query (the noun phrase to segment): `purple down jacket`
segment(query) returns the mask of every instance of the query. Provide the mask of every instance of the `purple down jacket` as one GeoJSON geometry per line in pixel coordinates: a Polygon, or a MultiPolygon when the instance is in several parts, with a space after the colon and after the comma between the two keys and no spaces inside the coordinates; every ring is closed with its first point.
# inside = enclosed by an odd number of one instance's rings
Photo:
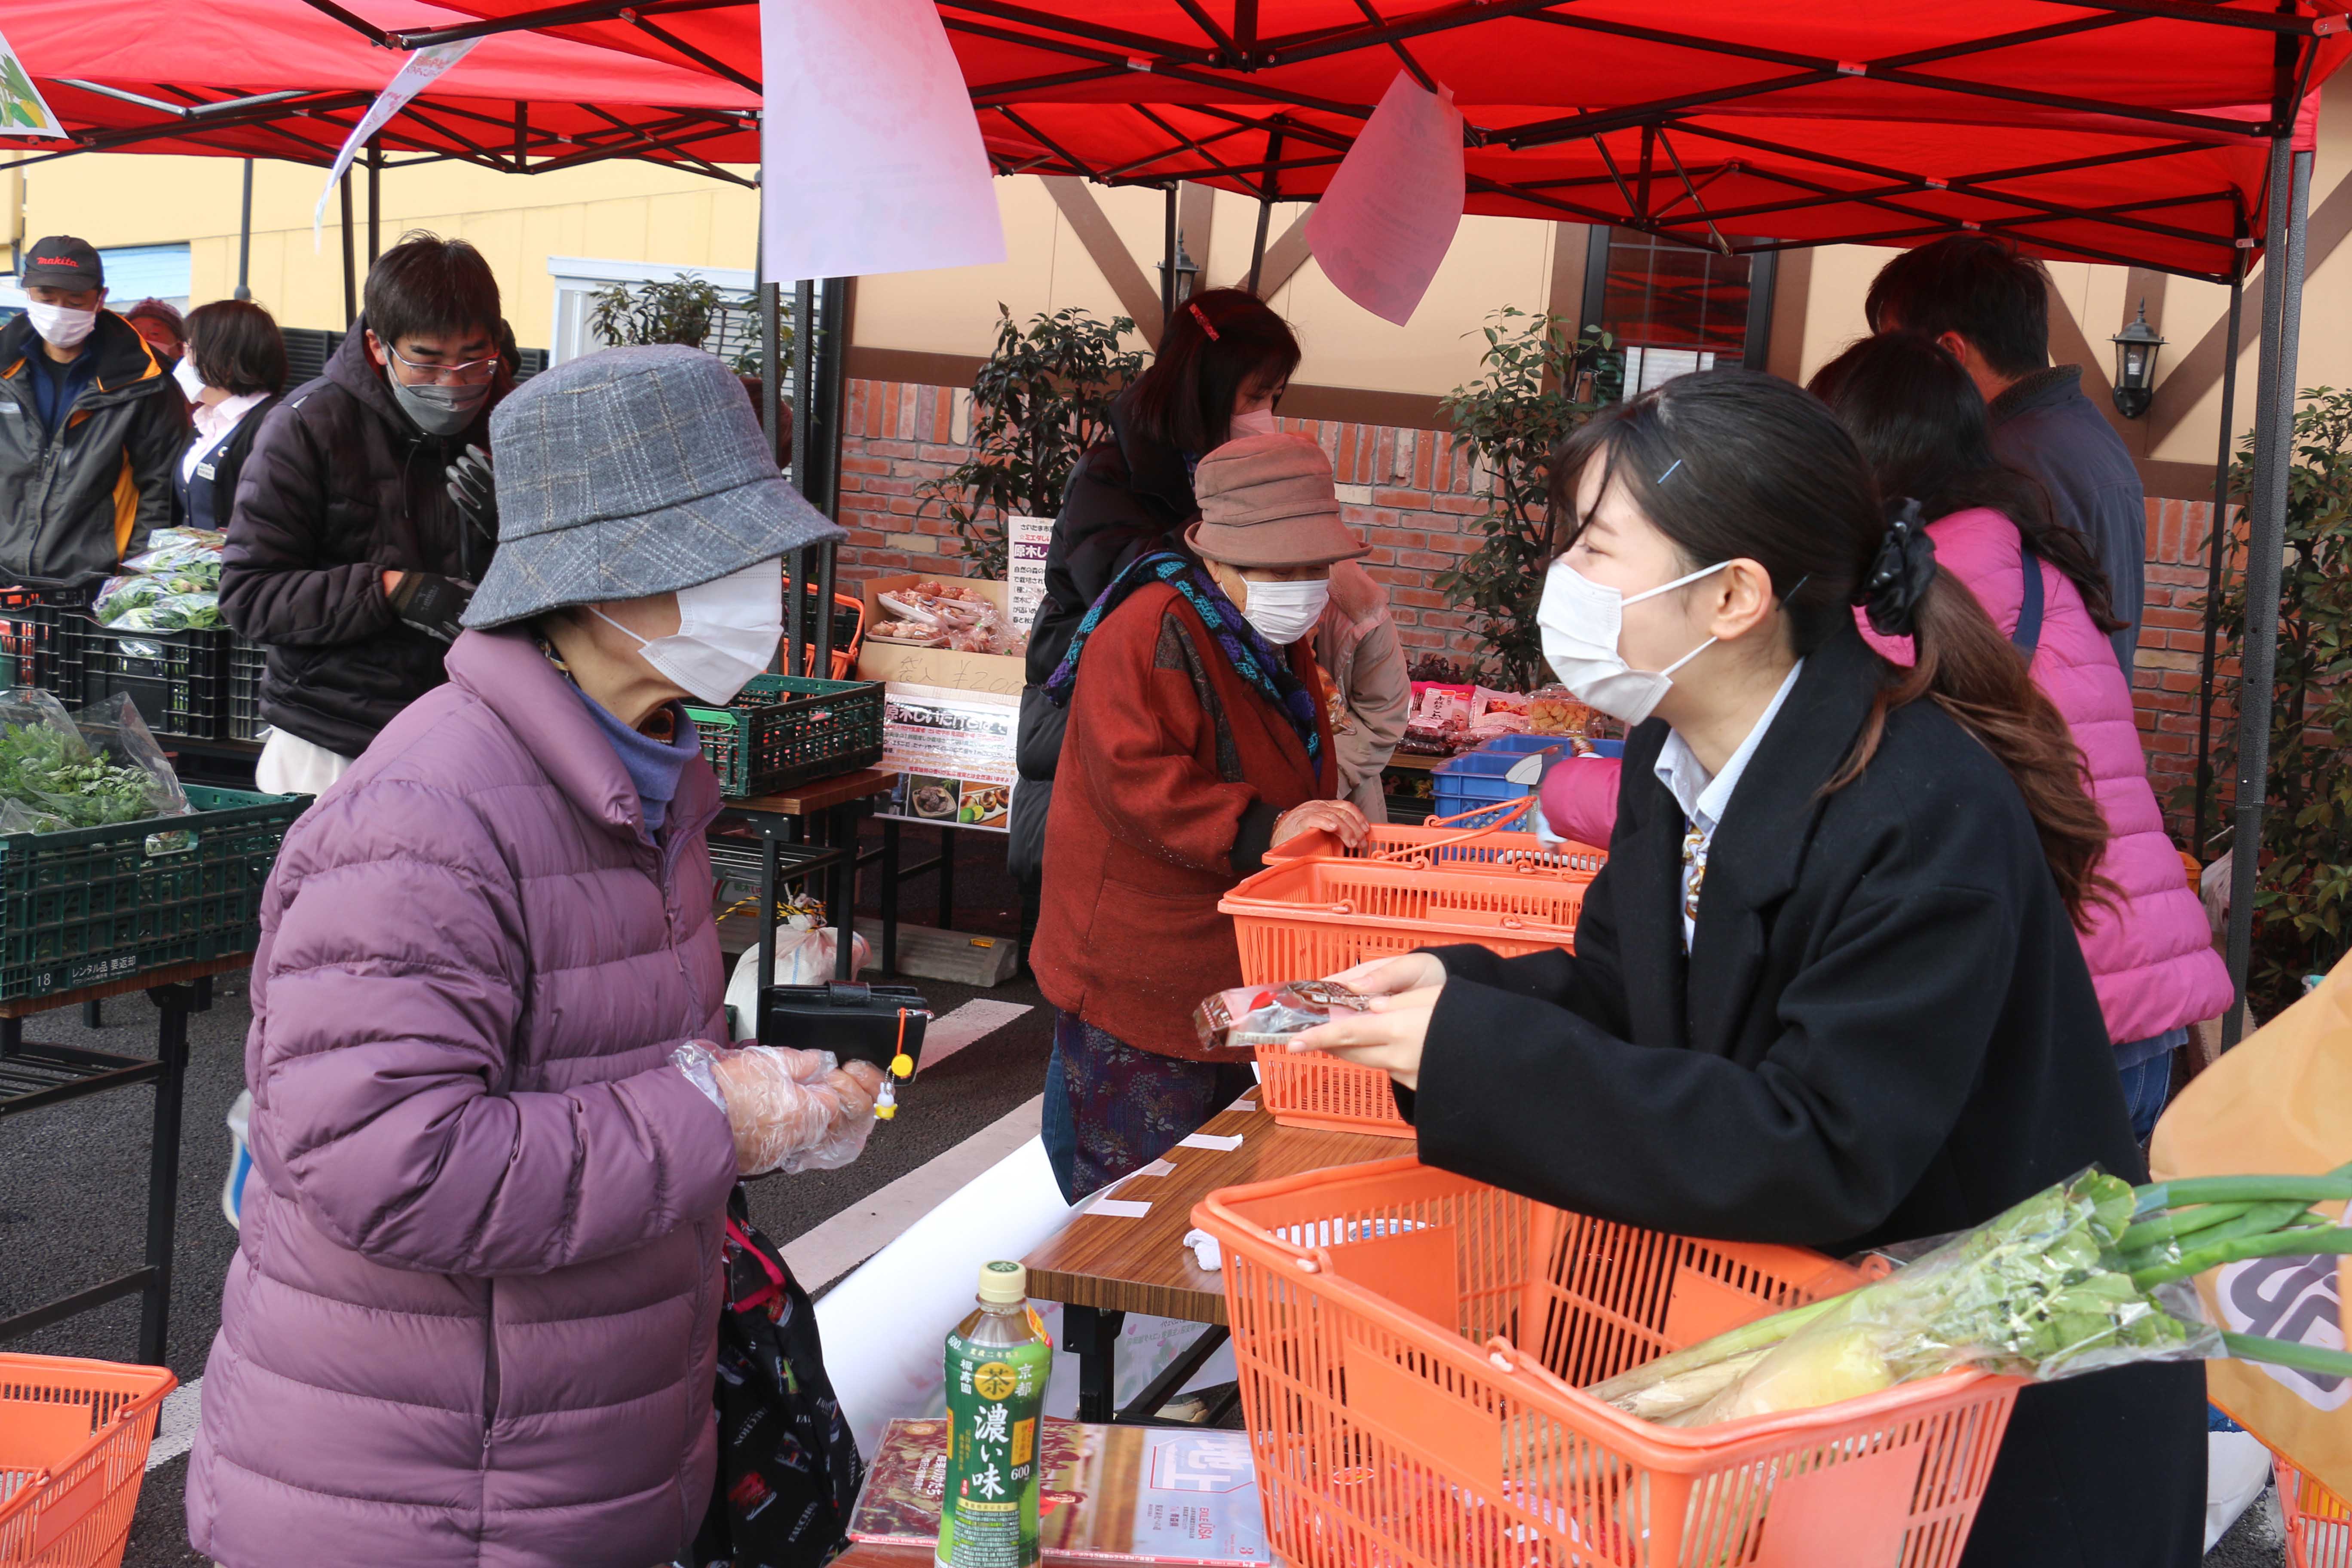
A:
{"type": "Polygon", "coordinates": [[[448,653],[448,681],[402,712],[289,834],[264,897],[247,1056],[254,1167],[211,1358],[185,1497],[192,1544],[228,1568],[400,1563],[404,1568],[645,1568],[684,1552],[710,1498],[715,1454],[713,1378],[723,1207],[737,1165],[726,1116],[667,1059],[682,1041],[723,1039],[721,968],[703,831],[719,804],[708,767],[688,767],[658,847],[641,839],[636,791],[579,698],[524,634],[466,632],[448,653]]]}

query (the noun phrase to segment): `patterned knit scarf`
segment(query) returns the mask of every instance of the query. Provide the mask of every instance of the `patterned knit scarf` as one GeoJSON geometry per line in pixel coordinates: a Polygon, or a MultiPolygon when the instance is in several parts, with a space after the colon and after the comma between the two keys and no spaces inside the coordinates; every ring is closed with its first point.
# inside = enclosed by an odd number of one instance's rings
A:
{"type": "Polygon", "coordinates": [[[1107,587],[1080,621],[1068,649],[1044,688],[1050,701],[1066,709],[1073,695],[1080,657],[1088,639],[1103,619],[1136,590],[1156,581],[1174,587],[1201,616],[1232,668],[1284,714],[1303,743],[1311,769],[1319,772],[1321,753],[1315,698],[1291,669],[1288,660],[1255,630],[1203,570],[1173,551],[1155,551],[1138,557],[1107,587]]]}

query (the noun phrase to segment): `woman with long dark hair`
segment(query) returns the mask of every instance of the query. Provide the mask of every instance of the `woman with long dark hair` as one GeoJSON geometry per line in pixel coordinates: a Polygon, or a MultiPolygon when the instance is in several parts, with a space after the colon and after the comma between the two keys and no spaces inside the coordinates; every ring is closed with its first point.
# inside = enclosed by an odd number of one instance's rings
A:
{"type": "MultiPolygon", "coordinates": [[[[2106,835],[2064,723],[1974,598],[1940,569],[1916,505],[1886,503],[1855,444],[1822,404],[1789,383],[1742,371],[1686,375],[1593,420],[1556,461],[1552,503],[1568,533],[1538,616],[1550,664],[1580,699],[1632,724],[1609,862],[1587,891],[1573,950],[1505,960],[1482,948],[1452,948],[1369,964],[1342,977],[1381,996],[1376,1012],[1312,1031],[1298,1042],[1388,1070],[1416,1124],[1423,1160],[1572,1210],[1669,1232],[1849,1250],[1963,1229],[2095,1162],[2130,1180],[2143,1175],[2075,927],[2111,889],[2096,870],[2106,835]],[[1912,638],[1909,668],[1885,660],[1855,629],[1857,605],[1880,635],[1912,638]]],[[[2200,1368],[2139,1366],[2023,1390],[1963,1558],[1971,1568],[2189,1568],[2200,1553],[2204,1444],[2200,1368]]]]}
{"type": "Polygon", "coordinates": [[[1012,801],[1008,856],[1015,879],[1034,889],[1043,873],[1045,828],[1065,730],[1065,711],[1045,700],[1043,689],[1064,659],[1080,618],[1134,558],[1163,544],[1181,548],[1181,530],[1198,515],[1192,478],[1201,457],[1234,437],[1276,431],[1274,408],[1302,357],[1297,341],[1283,319],[1245,289],[1222,289],[1199,293],[1172,314],[1151,365],[1117,397],[1110,411],[1110,437],[1084,454],[1071,478],[1049,546],[1045,595],[1030,632],[1018,736],[1019,783],[1012,801]]]}
{"type": "MultiPolygon", "coordinates": [[[[1915,496],[1924,507],[1944,570],[1968,588],[2028,662],[2032,679],[2068,722],[2110,836],[2098,872],[2116,886],[2116,897],[2093,908],[2079,933],[2102,1007],[2137,1137],[2147,1139],[2166,1101],[2175,1056],[2193,1022],[2219,1016],[2232,997],[2231,984],[2149,784],[2130,690],[2106,635],[2124,626],[2109,611],[2106,581],[2084,538],[2052,518],[2041,483],[1995,458],[1986,405],[1960,363],[1930,338],[1891,331],[1860,341],[1820,371],[1810,384],[1855,438],[1885,494],[1915,496]]],[[[1909,647],[1888,638],[1878,648],[1896,663],[1909,663],[1909,647]]]]}

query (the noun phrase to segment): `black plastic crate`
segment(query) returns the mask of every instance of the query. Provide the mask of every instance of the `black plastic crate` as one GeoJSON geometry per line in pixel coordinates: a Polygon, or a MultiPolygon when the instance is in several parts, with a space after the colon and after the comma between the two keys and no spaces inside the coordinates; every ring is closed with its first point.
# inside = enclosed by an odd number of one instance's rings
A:
{"type": "Polygon", "coordinates": [[[767,675],[755,677],[726,709],[687,703],[687,710],[700,732],[704,753],[719,778],[723,795],[732,797],[763,795],[805,782],[872,766],[882,754],[883,686],[877,682],[838,681],[767,675]]]}
{"type": "Polygon", "coordinates": [[[220,737],[225,718],[231,633],[220,628],[155,632],[122,630],[102,625],[84,614],[60,613],[57,628],[57,677],[53,689],[68,710],[98,702],[121,692],[130,695],[150,730],[159,737],[210,742],[220,737]]]}
{"type": "Polygon", "coordinates": [[[227,655],[227,687],[226,739],[241,742],[262,742],[269,727],[260,712],[262,685],[266,668],[266,649],[232,634],[227,655]]]}
{"type": "Polygon", "coordinates": [[[310,802],[309,796],[264,795],[184,784],[194,814],[104,826],[0,836],[0,1001],[80,989],[185,963],[248,952],[256,945],[261,891],[287,828],[310,802]]]}
{"type": "Polygon", "coordinates": [[[58,612],[37,591],[20,587],[0,589],[0,674],[9,685],[49,689],[55,679],[55,643],[58,612]]]}

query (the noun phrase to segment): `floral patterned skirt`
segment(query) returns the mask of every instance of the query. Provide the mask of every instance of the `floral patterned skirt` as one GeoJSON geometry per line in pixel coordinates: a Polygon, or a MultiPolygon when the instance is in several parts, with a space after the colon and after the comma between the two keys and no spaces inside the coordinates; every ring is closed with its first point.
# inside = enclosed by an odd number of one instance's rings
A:
{"type": "Polygon", "coordinates": [[[1248,1089],[1255,1079],[1245,1065],[1193,1061],[1163,1056],[1125,1044],[1076,1015],[1057,1010],[1052,1057],[1047,1066],[1042,1139],[1066,1199],[1074,1202],[1154,1161],[1248,1089]]]}

